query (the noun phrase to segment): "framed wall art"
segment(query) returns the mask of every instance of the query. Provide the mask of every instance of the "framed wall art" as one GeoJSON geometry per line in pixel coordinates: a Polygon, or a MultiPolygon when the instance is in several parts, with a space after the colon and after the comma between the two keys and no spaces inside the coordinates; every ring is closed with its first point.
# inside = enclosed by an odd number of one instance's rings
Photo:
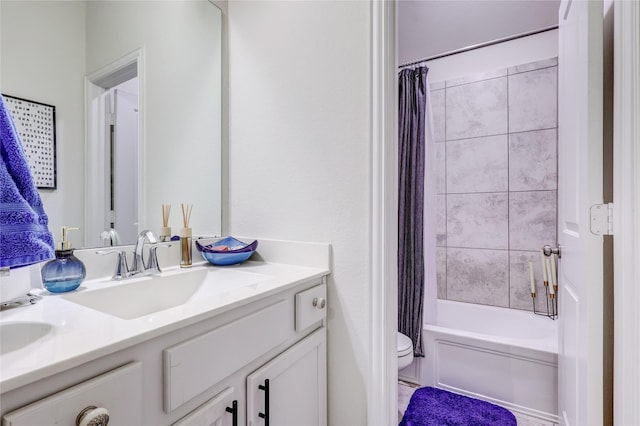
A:
{"type": "Polygon", "coordinates": [[[57,189],[56,154],[55,106],[3,94],[6,103],[10,111],[18,133],[22,142],[34,182],[39,189],[57,189]]]}

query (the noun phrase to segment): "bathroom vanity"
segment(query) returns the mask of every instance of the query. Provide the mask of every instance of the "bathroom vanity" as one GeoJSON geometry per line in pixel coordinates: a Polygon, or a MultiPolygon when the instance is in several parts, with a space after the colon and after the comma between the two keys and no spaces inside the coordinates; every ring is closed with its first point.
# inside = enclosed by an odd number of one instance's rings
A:
{"type": "Polygon", "coordinates": [[[149,276],[116,282],[106,278],[86,281],[77,292],[54,296],[42,291],[43,300],[34,305],[0,312],[0,334],[2,341],[0,360],[0,411],[4,425],[88,424],[89,419],[108,413],[110,425],[239,425],[288,424],[325,425],[327,421],[326,400],[326,277],[329,273],[329,246],[321,244],[289,243],[262,240],[258,258],[233,267],[217,267],[203,263],[188,270],[168,269],[158,276],[149,276]]]}

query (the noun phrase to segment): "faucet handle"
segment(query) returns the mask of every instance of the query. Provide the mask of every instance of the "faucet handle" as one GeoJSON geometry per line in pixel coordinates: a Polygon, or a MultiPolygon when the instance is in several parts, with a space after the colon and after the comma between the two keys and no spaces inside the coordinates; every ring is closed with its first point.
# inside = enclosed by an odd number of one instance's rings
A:
{"type": "Polygon", "coordinates": [[[162,248],[166,249],[171,247],[173,244],[159,244],[157,243],[152,245],[149,249],[149,255],[147,265],[147,270],[151,273],[158,273],[162,272],[159,266],[157,258],[157,249],[162,248]]]}
{"type": "Polygon", "coordinates": [[[129,276],[129,271],[127,261],[126,253],[124,250],[114,249],[109,250],[99,250],[95,253],[99,255],[104,255],[114,253],[118,254],[118,259],[114,273],[112,279],[116,280],[120,280],[129,276]]]}

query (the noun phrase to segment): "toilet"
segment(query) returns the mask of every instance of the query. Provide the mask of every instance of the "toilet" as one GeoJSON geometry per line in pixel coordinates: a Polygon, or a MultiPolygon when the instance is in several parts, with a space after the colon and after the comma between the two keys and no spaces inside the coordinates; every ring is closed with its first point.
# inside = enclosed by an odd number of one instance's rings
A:
{"type": "Polygon", "coordinates": [[[397,343],[398,365],[398,370],[404,369],[412,363],[413,359],[413,347],[412,340],[407,336],[399,332],[397,334],[397,343]]]}

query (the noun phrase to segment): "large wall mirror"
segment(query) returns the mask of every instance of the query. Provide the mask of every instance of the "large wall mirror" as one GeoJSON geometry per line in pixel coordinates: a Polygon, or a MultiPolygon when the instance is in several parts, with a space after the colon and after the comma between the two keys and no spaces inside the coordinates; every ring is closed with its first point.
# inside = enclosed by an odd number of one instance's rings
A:
{"type": "Polygon", "coordinates": [[[114,237],[105,238],[105,231],[115,228],[120,238],[118,244],[132,244],[139,230],[150,229],[157,233],[162,225],[162,204],[172,205],[169,223],[175,235],[182,226],[181,203],[194,205],[190,223],[195,235],[221,235],[221,60],[222,14],[215,5],[205,0],[147,1],[5,1],[0,2],[1,36],[0,84],[2,93],[56,106],[57,190],[40,190],[55,239],[61,225],[81,227],[72,240],[75,247],[93,247],[112,244],[114,237]]]}

